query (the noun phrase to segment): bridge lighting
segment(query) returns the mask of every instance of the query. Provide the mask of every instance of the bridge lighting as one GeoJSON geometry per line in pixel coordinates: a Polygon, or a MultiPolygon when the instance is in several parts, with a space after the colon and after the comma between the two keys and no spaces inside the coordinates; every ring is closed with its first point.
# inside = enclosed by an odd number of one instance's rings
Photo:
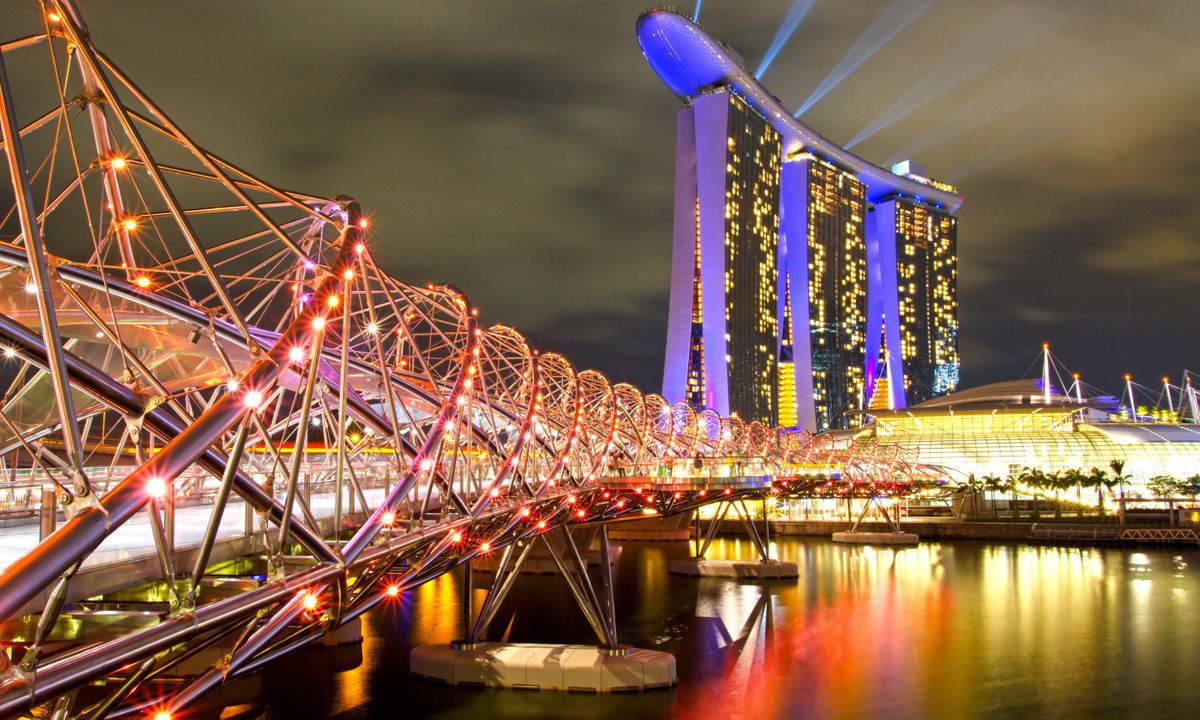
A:
{"type": "MultiPolygon", "coordinates": [[[[61,23],[61,16],[55,11],[49,11],[46,15],[47,20],[48,20],[52,23],[61,23]]],[[[162,719],[156,718],[156,720],[160,720],[162,719]]]]}
{"type": "Polygon", "coordinates": [[[343,273],[343,279],[348,281],[353,280],[354,276],[354,270],[347,268],[343,273]]]}
{"type": "Polygon", "coordinates": [[[400,592],[400,588],[398,584],[389,584],[386,589],[386,595],[393,598],[398,597],[400,592]]]}
{"type": "Polygon", "coordinates": [[[526,507],[527,508],[522,508],[521,513],[520,513],[522,517],[528,517],[532,514],[530,509],[526,507]]]}
{"type": "Polygon", "coordinates": [[[570,504],[574,504],[576,501],[576,497],[573,495],[569,495],[567,498],[567,503],[570,504]]]}
{"type": "Polygon", "coordinates": [[[152,282],[148,276],[142,275],[135,278],[135,285],[142,289],[150,289],[152,282]]]}
{"type": "Polygon", "coordinates": [[[37,291],[37,287],[35,283],[31,281],[27,281],[24,287],[26,293],[31,294],[35,294],[37,291]]]}
{"type": "Polygon", "coordinates": [[[231,378],[225,382],[226,391],[233,392],[239,389],[239,381],[235,378],[231,378]]]}
{"type": "Polygon", "coordinates": [[[490,491],[489,495],[493,498],[497,498],[500,494],[500,490],[497,488],[493,487],[490,491]]]}
{"type": "Polygon", "coordinates": [[[322,330],[325,325],[325,318],[321,316],[318,316],[313,319],[312,324],[312,328],[315,330],[322,330]]]}
{"type": "MultiPolygon", "coordinates": [[[[158,711],[153,716],[153,720],[172,720],[172,716],[169,712],[163,711],[158,711]]],[[[55,13],[51,13],[51,15],[56,15],[55,13]]]]}
{"type": "Polygon", "coordinates": [[[329,307],[334,308],[338,307],[340,303],[340,297],[336,294],[332,294],[328,296],[327,303],[329,307]]]}
{"type": "Polygon", "coordinates": [[[358,224],[359,228],[364,230],[368,228],[369,222],[367,218],[364,217],[359,219],[358,224]]]}
{"type": "Polygon", "coordinates": [[[314,262],[307,259],[303,261],[303,266],[306,271],[314,271],[316,266],[314,262]]]}
{"type": "Polygon", "coordinates": [[[355,244],[355,250],[356,254],[362,254],[365,250],[365,244],[361,242],[355,244]]]}
{"type": "Polygon", "coordinates": [[[114,169],[118,170],[122,170],[126,168],[127,162],[125,158],[121,156],[115,156],[110,161],[110,166],[114,169]]]}
{"type": "Polygon", "coordinates": [[[491,549],[490,543],[484,540],[479,547],[480,552],[484,553],[488,553],[491,549]]]}
{"type": "Polygon", "coordinates": [[[151,478],[145,482],[144,487],[146,494],[154,498],[159,499],[164,498],[167,492],[167,487],[165,481],[160,478],[151,478]]]}
{"type": "Polygon", "coordinates": [[[577,517],[582,518],[586,517],[586,511],[582,508],[576,511],[576,513],[577,517]]]}
{"type": "Polygon", "coordinates": [[[451,542],[456,544],[462,542],[463,536],[461,532],[456,530],[451,533],[450,538],[451,542]]]}
{"type": "Polygon", "coordinates": [[[422,460],[419,466],[421,470],[426,471],[431,469],[433,465],[433,461],[427,458],[422,460]]]}
{"type": "Polygon", "coordinates": [[[125,231],[130,232],[137,230],[138,226],[138,221],[133,218],[127,218],[122,221],[121,225],[125,231]]]}
{"type": "Polygon", "coordinates": [[[17,353],[14,348],[10,347],[5,347],[3,351],[3,355],[6,359],[10,359],[15,358],[17,353]]]}
{"type": "Polygon", "coordinates": [[[303,362],[305,355],[303,348],[297,346],[290,349],[289,353],[289,357],[292,362],[298,364],[303,362]]]}
{"type": "Polygon", "coordinates": [[[314,611],[317,607],[319,602],[317,595],[311,592],[304,592],[301,603],[305,611],[310,612],[314,611]]]}
{"type": "Polygon", "coordinates": [[[547,524],[545,520],[539,520],[537,523],[537,527],[539,530],[543,530],[546,528],[547,524]]]}
{"type": "Polygon", "coordinates": [[[379,329],[377,323],[372,322],[366,327],[366,332],[370,335],[374,335],[378,334],[379,329]]]}
{"type": "Polygon", "coordinates": [[[624,499],[622,499],[617,501],[616,506],[619,508],[624,508],[625,504],[625,503],[624,499]]]}
{"type": "Polygon", "coordinates": [[[263,400],[261,392],[254,390],[248,390],[243,399],[244,405],[249,408],[257,408],[262,404],[263,400]]]}
{"type": "Polygon", "coordinates": [[[396,517],[394,512],[390,511],[382,513],[381,520],[381,524],[386,527],[390,527],[394,525],[396,517]]]}

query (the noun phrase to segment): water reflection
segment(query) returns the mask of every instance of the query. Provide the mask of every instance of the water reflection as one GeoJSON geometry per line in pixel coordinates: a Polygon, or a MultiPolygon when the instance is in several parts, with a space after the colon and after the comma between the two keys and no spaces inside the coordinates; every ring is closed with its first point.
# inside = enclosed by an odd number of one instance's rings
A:
{"type": "MultiPolygon", "coordinates": [[[[308,651],[269,669],[264,684],[265,717],[407,717],[722,718],[890,718],[1167,717],[1190,716],[1198,693],[1195,669],[1200,661],[1200,632],[1196,624],[1197,553],[1163,550],[1129,551],[933,542],[899,550],[840,546],[819,539],[773,539],[772,554],[799,564],[800,580],[762,584],[669,576],[668,560],[687,554],[682,544],[626,544],[617,568],[619,622],[622,641],[675,653],[682,683],[674,691],[611,696],[456,689],[415,681],[407,675],[407,649],[414,643],[449,641],[460,634],[460,576],[441,577],[365,618],[361,666],[341,672],[329,650],[308,651]]],[[[588,629],[559,577],[523,577],[498,612],[489,637],[526,641],[592,642],[588,629]]],[[[754,549],[744,540],[722,539],[711,549],[711,557],[753,557],[754,549]]],[[[476,607],[482,599],[485,577],[476,575],[476,607]]]]}

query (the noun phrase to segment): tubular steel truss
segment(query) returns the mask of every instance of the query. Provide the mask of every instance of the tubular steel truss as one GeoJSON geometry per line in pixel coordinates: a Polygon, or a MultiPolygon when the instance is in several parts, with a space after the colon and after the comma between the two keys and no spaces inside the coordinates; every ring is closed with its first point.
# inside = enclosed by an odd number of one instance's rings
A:
{"type": "Polygon", "coordinates": [[[40,615],[24,657],[11,664],[0,651],[0,716],[52,702],[60,716],[93,718],[176,712],[215,686],[321,637],[396,594],[491,551],[519,564],[514,546],[550,529],[687,510],[750,486],[706,483],[719,475],[770,477],[751,491],[903,492],[917,468],[914,459],[696,411],[533,349],[515,329],[483,326],[465,295],[448,285],[410,286],[391,277],[373,260],[366,216],[353,199],[315,197],[272,185],[199,146],[95,46],[73,2],[53,0],[25,19],[41,26],[0,46],[3,144],[11,185],[0,229],[0,487],[52,488],[67,520],[0,572],[0,623],[31,611],[40,615]],[[134,517],[147,517],[171,611],[117,637],[61,650],[45,648],[81,568],[134,517]],[[203,581],[228,509],[238,501],[256,512],[267,578],[238,592],[211,594],[203,581]],[[230,648],[223,661],[152,701],[143,688],[201,649],[220,643],[230,648]],[[175,503],[186,495],[212,502],[201,539],[186,557],[174,547],[175,503]],[[76,688],[116,675],[96,699],[77,704],[76,688]],[[313,504],[313,486],[333,498],[324,520],[313,504]]]}

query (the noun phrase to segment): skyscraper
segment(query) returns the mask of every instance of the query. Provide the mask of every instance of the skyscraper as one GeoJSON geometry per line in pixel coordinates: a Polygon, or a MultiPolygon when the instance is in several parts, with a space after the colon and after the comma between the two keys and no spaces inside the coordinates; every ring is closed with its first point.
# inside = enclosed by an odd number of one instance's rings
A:
{"type": "Polygon", "coordinates": [[[953,214],[964,200],[952,186],[930,179],[910,164],[884,170],[822,137],[795,117],[747,71],[740,57],[679,12],[651,9],[638,18],[637,39],[650,66],[684,105],[678,114],[672,274],[663,395],[669,400],[812,431],[849,427],[867,407],[897,407],[954,389],[958,383],[957,316],[957,222],[953,214]]]}
{"type": "Polygon", "coordinates": [[[668,334],[668,356],[664,374],[664,393],[668,398],[739,415],[743,420],[778,423],[778,311],[777,290],[779,179],[781,152],[780,135],[755,109],[729,90],[723,89],[697,98],[678,113],[674,242],[668,334]]]}
{"type": "Polygon", "coordinates": [[[957,219],[912,198],[890,197],[874,205],[869,224],[868,240],[879,278],[872,278],[872,313],[878,319],[868,345],[868,356],[882,359],[887,364],[888,394],[884,407],[904,407],[956,389],[959,381],[957,275],[957,219]]]}
{"type": "Polygon", "coordinates": [[[791,318],[807,318],[807,323],[792,321],[790,354],[794,364],[795,388],[789,399],[796,409],[795,419],[801,427],[824,429],[844,427],[846,411],[862,409],[864,397],[864,356],[867,333],[867,266],[865,228],[866,202],[865,187],[855,176],[808,153],[798,153],[786,162],[781,182],[782,283],[786,288],[791,318]]]}

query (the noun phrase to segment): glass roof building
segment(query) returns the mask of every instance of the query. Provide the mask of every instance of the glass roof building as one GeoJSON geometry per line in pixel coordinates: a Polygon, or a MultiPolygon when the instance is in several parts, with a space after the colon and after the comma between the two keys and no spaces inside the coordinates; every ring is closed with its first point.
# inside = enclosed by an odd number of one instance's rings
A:
{"type": "Polygon", "coordinates": [[[898,445],[915,452],[920,463],[945,468],[953,478],[994,476],[1004,478],[1018,475],[1025,467],[1050,472],[1099,468],[1107,471],[1113,459],[1125,462],[1124,473],[1132,477],[1132,495],[1147,495],[1143,485],[1152,478],[1164,475],[1182,479],[1200,473],[1200,424],[1147,423],[1116,420],[1122,414],[1110,398],[1085,399],[1082,403],[1053,392],[1047,406],[1038,380],[1026,380],[990,385],[950,394],[906,409],[869,412],[869,420],[855,437],[885,445],[898,445]]]}

